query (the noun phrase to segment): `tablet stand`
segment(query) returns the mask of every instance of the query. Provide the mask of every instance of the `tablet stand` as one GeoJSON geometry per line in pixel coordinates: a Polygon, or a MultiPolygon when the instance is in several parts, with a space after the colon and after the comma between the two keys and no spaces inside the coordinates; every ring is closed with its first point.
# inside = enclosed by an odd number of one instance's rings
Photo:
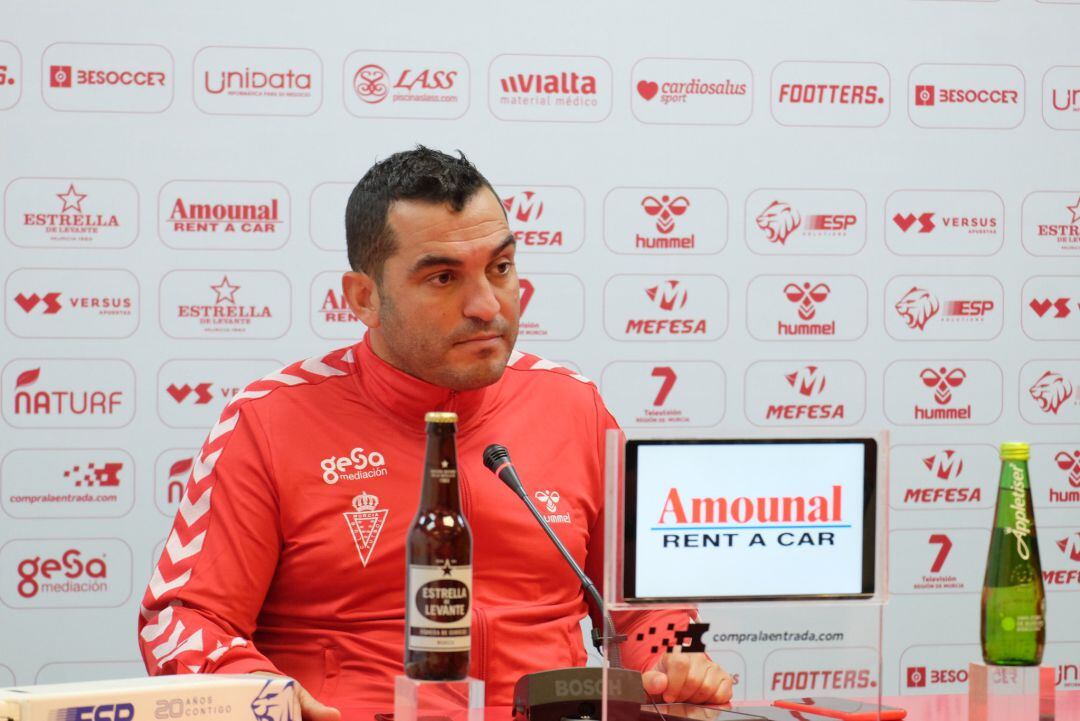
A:
{"type": "Polygon", "coordinates": [[[470,677],[457,681],[428,681],[413,679],[404,675],[395,677],[394,721],[415,721],[424,716],[446,716],[452,721],[484,721],[484,681],[470,677]]]}

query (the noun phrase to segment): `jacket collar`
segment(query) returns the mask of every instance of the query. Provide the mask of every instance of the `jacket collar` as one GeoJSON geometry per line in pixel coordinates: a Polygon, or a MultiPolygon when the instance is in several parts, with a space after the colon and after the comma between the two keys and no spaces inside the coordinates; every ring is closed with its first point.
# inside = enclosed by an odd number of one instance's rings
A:
{"type": "Polygon", "coordinates": [[[502,378],[494,384],[478,389],[466,391],[456,391],[421,380],[391,365],[376,355],[371,345],[370,334],[365,334],[363,340],[353,347],[357,371],[355,376],[365,398],[385,413],[386,418],[407,428],[421,433],[425,431],[424,415],[430,411],[451,411],[458,414],[458,429],[463,432],[479,424],[492,409],[502,386],[502,378]]]}

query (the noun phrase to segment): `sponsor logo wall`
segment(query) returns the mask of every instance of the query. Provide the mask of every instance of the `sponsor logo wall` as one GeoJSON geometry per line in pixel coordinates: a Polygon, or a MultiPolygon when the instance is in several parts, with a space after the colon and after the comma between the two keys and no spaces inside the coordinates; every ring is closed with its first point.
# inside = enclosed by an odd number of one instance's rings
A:
{"type": "MultiPolygon", "coordinates": [[[[0,683],[130,673],[138,656],[131,630],[140,597],[192,472],[193,455],[220,411],[248,383],[290,362],[354,342],[366,330],[343,299],[344,207],[357,178],[373,160],[418,143],[465,152],[491,178],[517,242],[522,311],[519,346],[596,381],[610,410],[631,434],[648,437],[771,437],[891,433],[889,523],[891,602],[885,612],[886,665],[880,679],[871,653],[851,639],[708,646],[738,674],[738,697],[965,691],[999,468],[997,442],[1032,441],[1032,482],[1049,611],[1050,652],[1060,687],[1079,687],[1080,640],[1068,608],[1080,586],[1080,210],[1080,185],[1070,163],[1080,124],[1080,65],[1068,54],[1075,20],[1067,4],[970,7],[971,30],[931,57],[909,40],[945,22],[946,4],[901,4],[858,32],[841,0],[796,9],[780,24],[756,3],[682,11],[678,30],[658,27],[652,6],[638,3],[609,34],[610,18],[591,5],[572,9],[582,32],[565,38],[566,13],[460,11],[461,33],[418,27],[415,3],[383,8],[385,19],[415,31],[396,40],[355,33],[371,22],[355,8],[294,40],[294,19],[246,1],[216,12],[212,36],[198,7],[187,17],[25,13],[25,31],[0,38],[0,114],[3,118],[3,321],[0,348],[0,599],[25,655],[0,654],[0,683]],[[64,644],[30,643],[62,632],[64,644]]],[[[413,512],[371,504],[346,510],[364,534],[377,514],[413,512]]],[[[842,631],[846,621],[815,610],[800,625],[842,631]]],[[[554,486],[537,502],[563,515],[554,486]]],[[[362,577],[369,548],[358,540],[355,572],[362,577]]],[[[765,632],[778,622],[766,615],[749,617],[765,632]]]]}

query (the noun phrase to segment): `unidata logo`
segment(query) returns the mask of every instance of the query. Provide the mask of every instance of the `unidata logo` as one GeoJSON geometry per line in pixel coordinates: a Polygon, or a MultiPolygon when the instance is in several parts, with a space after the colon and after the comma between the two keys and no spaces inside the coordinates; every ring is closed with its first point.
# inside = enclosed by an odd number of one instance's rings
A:
{"type": "Polygon", "coordinates": [[[12,541],[0,548],[0,600],[10,608],[114,607],[124,602],[130,594],[132,565],[130,548],[118,539],[39,539],[12,541]]]}
{"type": "Polygon", "coordinates": [[[506,54],[495,57],[489,68],[488,102],[490,111],[499,119],[514,121],[553,121],[598,122],[610,115],[612,100],[611,66],[599,57],[575,56],[513,55],[506,54]]]}
{"type": "Polygon", "coordinates": [[[585,208],[584,199],[580,192],[568,186],[501,186],[499,190],[505,212],[519,252],[560,253],[576,251],[584,241],[584,224],[585,208]]]}
{"type": "Polygon", "coordinates": [[[719,252],[726,243],[727,215],[727,199],[719,190],[707,188],[667,188],[661,189],[615,188],[604,199],[604,239],[607,246],[616,253],[635,254],[710,254],[719,252]]]}
{"type": "Polygon", "coordinates": [[[1003,326],[1002,308],[1004,291],[999,281],[991,276],[899,276],[890,280],[886,288],[886,302],[892,306],[892,313],[886,313],[886,330],[892,337],[902,340],[931,339],[984,340],[998,336],[1003,326]]]}
{"type": "Polygon", "coordinates": [[[455,53],[400,52],[394,51],[360,50],[352,53],[346,58],[344,69],[344,94],[346,110],[360,118],[378,117],[454,119],[463,116],[470,104],[470,70],[464,57],[455,53]]]}
{"type": "Polygon", "coordinates": [[[166,246],[182,249],[276,249],[284,245],[290,234],[290,198],[284,186],[276,182],[254,181],[183,181],[168,182],[159,193],[159,233],[166,246]]]}
{"type": "Polygon", "coordinates": [[[1073,257],[1080,252],[1080,192],[1067,192],[1042,191],[1029,194],[1023,202],[1021,227],[1023,244],[1030,253],[1042,256],[1053,256],[1068,255],[1073,257]]]}
{"type": "Polygon", "coordinates": [[[928,128],[1015,128],[1022,122],[1025,114],[1025,79],[1020,70],[1014,66],[998,65],[922,64],[914,68],[909,77],[909,116],[915,125],[928,128]]]}
{"type": "Polygon", "coordinates": [[[856,191],[836,190],[761,189],[753,192],[747,200],[747,242],[753,252],[761,254],[815,254],[838,255],[856,253],[866,241],[865,201],[856,191]]]}
{"type": "Polygon", "coordinates": [[[42,96],[46,104],[54,110],[67,111],[161,113],[171,105],[174,92],[174,69],[172,56],[164,47],[156,45],[87,43],[55,43],[46,48],[42,56],[42,96]]]}
{"type": "Polygon", "coordinates": [[[36,269],[24,268],[13,272],[6,282],[7,295],[11,302],[5,306],[5,318],[8,328],[19,337],[51,338],[120,338],[130,336],[138,326],[138,282],[130,272],[119,270],[83,269],[36,269]],[[64,288],[63,292],[52,288],[64,288]]]}
{"type": "Polygon", "coordinates": [[[800,62],[790,61],[778,64],[772,72],[771,108],[774,119],[782,125],[801,126],[875,127],[882,125],[889,116],[890,108],[889,96],[891,83],[888,72],[882,65],[875,63],[827,62],[800,62]]]}
{"type": "Polygon", "coordinates": [[[213,114],[261,115],[312,115],[322,104],[322,62],[312,50],[289,48],[206,47],[196,53],[193,66],[195,104],[202,112],[213,114]]]}
{"type": "Polygon", "coordinates": [[[1043,118],[1048,126],[1061,130],[1080,130],[1080,67],[1056,66],[1047,71],[1043,77],[1042,85],[1043,103],[1043,118]]]}
{"type": "Polygon", "coordinates": [[[727,287],[719,277],[708,275],[661,277],[619,275],[610,279],[605,287],[605,327],[609,335],[618,340],[707,340],[719,337],[726,329],[727,287]]]}
{"type": "Polygon", "coordinates": [[[782,361],[760,361],[751,365],[744,380],[746,413],[749,420],[756,425],[769,426],[796,425],[848,425],[858,422],[865,410],[865,373],[859,365],[850,361],[832,361],[793,366],[782,361]]]}
{"type": "Polygon", "coordinates": [[[167,335],[176,338],[277,338],[285,333],[291,322],[290,286],[285,276],[274,271],[196,271],[178,270],[167,273],[160,284],[160,324],[167,335]]]}
{"type": "Polygon", "coordinates": [[[635,63],[631,75],[631,109],[637,119],[643,123],[711,125],[738,125],[746,122],[752,113],[752,72],[744,62],[731,60],[645,58],[635,63]]]}
{"type": "Polygon", "coordinates": [[[24,359],[10,362],[3,370],[4,417],[11,426],[25,428],[115,428],[127,425],[134,415],[134,373],[130,365],[120,360],[80,360],[24,359]]]}
{"type": "Polygon", "coordinates": [[[18,178],[10,183],[5,191],[5,230],[10,240],[16,245],[27,247],[91,247],[114,248],[125,247],[133,242],[138,232],[138,195],[134,185],[124,180],[31,178],[18,178]]]}
{"type": "Polygon", "coordinates": [[[22,61],[21,54],[16,46],[5,41],[0,41],[0,110],[7,110],[16,105],[21,97],[22,87],[22,61]]]}

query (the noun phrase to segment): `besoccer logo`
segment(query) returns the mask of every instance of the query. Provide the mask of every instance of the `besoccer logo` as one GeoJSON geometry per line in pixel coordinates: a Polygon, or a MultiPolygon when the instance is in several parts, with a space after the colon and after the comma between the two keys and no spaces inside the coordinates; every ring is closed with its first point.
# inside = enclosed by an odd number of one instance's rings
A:
{"type": "Polygon", "coordinates": [[[915,90],[915,102],[916,106],[931,106],[935,105],[935,85],[916,85],[915,90]]]}
{"type": "Polygon", "coordinates": [[[907,688],[922,688],[926,687],[927,677],[926,667],[907,667],[907,688]]]}
{"type": "Polygon", "coordinates": [[[688,291],[684,288],[680,288],[680,280],[668,280],[663,283],[650,287],[645,290],[647,296],[652,301],[662,310],[671,311],[685,306],[688,299],[688,291]]]}

